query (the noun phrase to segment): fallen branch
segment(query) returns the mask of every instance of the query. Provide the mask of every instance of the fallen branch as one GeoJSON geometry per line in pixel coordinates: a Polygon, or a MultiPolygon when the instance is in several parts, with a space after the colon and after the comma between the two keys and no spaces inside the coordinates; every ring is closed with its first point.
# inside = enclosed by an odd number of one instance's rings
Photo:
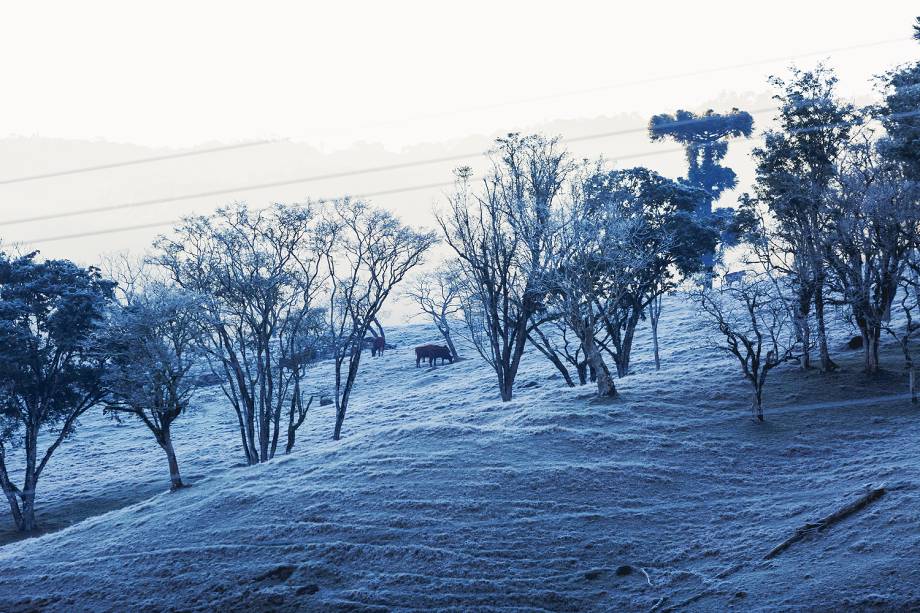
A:
{"type": "Polygon", "coordinates": [[[764,557],[765,561],[771,559],[795,543],[802,540],[810,534],[827,529],[828,527],[857,512],[883,496],[886,492],[886,487],[880,487],[872,489],[855,501],[839,509],[833,513],[815,522],[808,523],[796,529],[793,535],[772,549],[764,557]]]}

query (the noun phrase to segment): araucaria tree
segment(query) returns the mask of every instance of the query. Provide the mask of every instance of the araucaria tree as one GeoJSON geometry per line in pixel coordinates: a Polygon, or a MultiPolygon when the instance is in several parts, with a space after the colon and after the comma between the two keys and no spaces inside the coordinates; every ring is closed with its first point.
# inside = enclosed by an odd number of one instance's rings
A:
{"type": "Polygon", "coordinates": [[[544,275],[554,259],[555,219],[554,211],[566,181],[574,166],[567,153],[560,147],[559,140],[536,135],[512,134],[497,140],[497,147],[490,152],[492,167],[477,193],[471,193],[469,182],[471,172],[467,167],[458,171],[458,189],[450,199],[448,208],[437,217],[446,242],[456,253],[464,287],[463,310],[471,340],[480,355],[495,370],[501,399],[508,402],[512,399],[514,382],[529,334],[535,324],[534,317],[543,306],[545,291],[544,275]]]}
{"type": "Polygon", "coordinates": [[[102,379],[105,360],[91,350],[92,340],[113,297],[113,283],[103,279],[96,268],[83,269],[66,260],[39,260],[35,252],[17,258],[0,253],[0,486],[10,506],[14,522],[19,530],[29,532],[36,530],[35,507],[37,484],[53,453],[74,430],[81,415],[104,397],[105,391],[102,379]],[[11,452],[20,448],[24,455],[23,462],[15,462],[24,469],[21,485],[15,484],[10,471],[11,452]],[[48,445],[40,450],[40,442],[48,445]]]}
{"type": "Polygon", "coordinates": [[[330,203],[318,233],[323,244],[322,249],[328,279],[327,298],[327,327],[334,360],[336,413],[333,438],[339,441],[350,397],[358,372],[364,339],[396,285],[401,282],[408,272],[421,263],[425,253],[437,240],[435,233],[417,231],[403,225],[391,214],[359,200],[345,199],[330,203]]]}
{"type": "Polygon", "coordinates": [[[816,319],[821,368],[828,372],[836,367],[829,354],[825,318],[827,267],[822,241],[828,223],[827,206],[830,186],[834,176],[836,163],[857,120],[852,106],[838,101],[835,90],[837,79],[830,70],[820,66],[814,71],[794,70],[788,81],[775,77],[770,80],[779,91],[774,97],[780,104],[777,129],[766,132],[764,146],[753,151],[757,166],[755,189],[756,199],[768,209],[771,219],[771,250],[760,255],[764,262],[792,278],[795,296],[790,305],[804,349],[803,368],[811,365],[808,348],[811,344],[809,318],[812,305],[816,319]]]}
{"type": "Polygon", "coordinates": [[[717,326],[721,340],[716,346],[735,358],[739,362],[744,376],[753,386],[752,415],[756,420],[763,421],[763,391],[769,372],[781,364],[798,356],[799,341],[790,320],[789,311],[777,292],[774,282],[760,275],[749,274],[730,284],[723,284],[719,289],[703,288],[692,290],[691,295],[699,304],[703,314],[717,326]]]}
{"type": "Polygon", "coordinates": [[[177,490],[183,486],[172,438],[172,424],[187,411],[194,386],[188,374],[202,358],[198,350],[202,335],[199,317],[200,302],[198,298],[177,290],[154,284],[134,294],[129,303],[114,308],[101,334],[97,349],[108,357],[109,364],[102,378],[109,392],[105,401],[105,410],[118,420],[123,415],[133,416],[148,428],[167,457],[171,490],[177,490]]]}
{"type": "MultiPolygon", "coordinates": [[[[285,410],[302,411],[300,381],[311,358],[309,334],[316,321],[317,297],[323,288],[324,260],[315,228],[318,219],[311,205],[279,205],[257,211],[240,204],[221,209],[215,215],[186,218],[171,235],[158,238],[152,262],[162,267],[178,287],[200,297],[200,313],[205,333],[201,345],[211,369],[222,379],[222,389],[237,417],[245,459],[250,465],[273,458],[278,447],[285,410]]],[[[288,428],[288,450],[293,442],[293,432],[288,428]]]]}
{"type": "MultiPolygon", "coordinates": [[[[712,223],[713,204],[726,189],[734,188],[738,181],[733,169],[720,165],[728,150],[728,139],[739,137],[749,137],[753,129],[753,119],[749,113],[733,108],[729,113],[718,113],[710,109],[701,115],[679,109],[674,115],[660,114],[651,118],[649,125],[650,136],[653,141],[672,139],[684,146],[688,163],[688,171],[684,183],[700,189],[707,195],[700,202],[696,214],[708,224],[712,223]]],[[[703,254],[702,264],[710,274],[714,263],[714,251],[703,254]]],[[[722,215],[714,221],[725,227],[728,220],[722,215]]],[[[703,282],[709,283],[708,275],[703,282]]]]}

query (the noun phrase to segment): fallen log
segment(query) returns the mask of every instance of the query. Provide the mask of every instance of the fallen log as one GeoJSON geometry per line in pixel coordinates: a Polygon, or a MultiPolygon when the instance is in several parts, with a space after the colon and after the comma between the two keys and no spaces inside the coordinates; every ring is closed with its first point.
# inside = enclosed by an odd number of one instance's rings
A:
{"type": "Polygon", "coordinates": [[[802,540],[809,535],[826,529],[845,518],[859,511],[880,498],[886,493],[886,489],[883,485],[868,491],[858,499],[842,507],[833,513],[815,522],[807,523],[796,529],[792,535],[772,549],[764,557],[765,561],[771,559],[795,543],[802,540]]]}

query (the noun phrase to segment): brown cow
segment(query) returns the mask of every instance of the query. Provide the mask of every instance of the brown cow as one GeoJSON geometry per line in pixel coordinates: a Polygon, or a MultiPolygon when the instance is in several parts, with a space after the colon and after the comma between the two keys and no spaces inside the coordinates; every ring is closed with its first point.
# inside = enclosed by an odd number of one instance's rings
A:
{"type": "Polygon", "coordinates": [[[372,357],[375,357],[379,355],[382,356],[386,345],[384,337],[379,336],[373,338],[371,342],[371,349],[372,357]]]}
{"type": "Polygon", "coordinates": [[[420,367],[421,361],[425,359],[429,360],[429,366],[435,366],[437,358],[441,358],[443,366],[444,360],[448,360],[452,365],[453,361],[453,356],[450,350],[447,346],[433,345],[432,344],[415,347],[416,359],[416,368],[420,367]]]}

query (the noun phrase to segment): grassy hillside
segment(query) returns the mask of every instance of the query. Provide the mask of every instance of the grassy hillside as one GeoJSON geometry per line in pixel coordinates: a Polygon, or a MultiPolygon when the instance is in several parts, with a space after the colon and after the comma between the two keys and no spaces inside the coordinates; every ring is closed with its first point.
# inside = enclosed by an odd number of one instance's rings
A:
{"type": "MultiPolygon", "coordinates": [[[[436,337],[424,326],[406,326],[388,335],[400,347],[378,359],[366,359],[341,442],[331,442],[332,407],[313,408],[294,454],[254,468],[243,467],[232,414],[214,388],[200,393],[197,411],[175,433],[180,462],[192,487],[169,495],[165,461],[138,425],[116,426],[93,416],[55,458],[40,492],[41,522],[51,529],[82,520],[63,530],[0,547],[0,610],[281,610],[640,610],[905,609],[920,606],[920,497],[916,488],[920,457],[920,410],[903,397],[906,385],[899,356],[888,346],[884,360],[888,372],[872,379],[861,376],[859,352],[837,353],[844,369],[830,376],[785,366],[771,374],[764,425],[749,420],[750,391],[735,366],[707,345],[707,331],[692,311],[674,301],[663,319],[663,371],[653,371],[647,337],[637,339],[635,373],[618,382],[622,398],[611,402],[594,401],[590,388],[566,389],[549,364],[533,351],[525,358],[514,402],[499,403],[492,372],[469,352],[467,360],[434,369],[415,369],[412,346],[436,337]],[[879,501],[823,532],[809,536],[768,562],[762,556],[806,522],[823,517],[879,483],[890,489],[879,501]]],[[[323,363],[312,376],[321,382],[329,370],[323,363]]]]}

